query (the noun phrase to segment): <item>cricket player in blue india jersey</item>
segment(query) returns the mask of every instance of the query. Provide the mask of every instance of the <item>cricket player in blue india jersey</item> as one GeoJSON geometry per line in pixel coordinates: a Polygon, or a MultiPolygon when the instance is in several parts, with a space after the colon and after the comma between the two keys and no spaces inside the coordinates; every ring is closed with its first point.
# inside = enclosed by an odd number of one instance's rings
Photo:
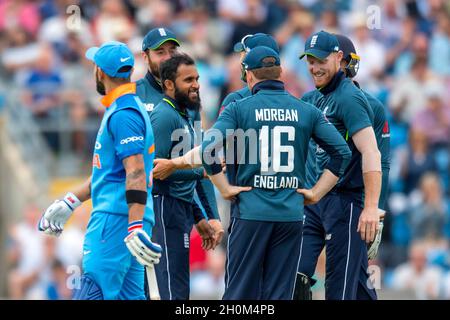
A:
{"type": "Polygon", "coordinates": [[[319,181],[312,189],[315,198],[319,199],[334,186],[350,160],[350,151],[344,139],[314,106],[304,102],[286,92],[280,79],[281,71],[279,54],[269,47],[259,46],[249,51],[243,61],[247,84],[253,95],[232,103],[223,110],[214,126],[206,132],[202,145],[193,149],[183,156],[171,159],[155,159],[154,178],[164,179],[176,169],[192,168],[202,165],[206,168],[211,180],[226,200],[234,199],[236,208],[232,213],[227,255],[224,299],[292,299],[300,248],[303,213],[303,191],[305,175],[305,164],[310,137],[332,156],[319,181]],[[229,156],[226,140],[233,137],[238,139],[238,167],[235,185],[230,185],[222,170],[218,152],[224,146],[226,161],[234,161],[234,155],[229,156]]]}
{"type": "MultiPolygon", "coordinates": [[[[305,218],[303,226],[302,246],[294,299],[310,299],[310,286],[320,252],[326,247],[326,266],[325,295],[326,299],[376,299],[376,291],[369,285],[367,245],[373,242],[379,228],[379,199],[381,187],[381,159],[373,126],[374,120],[374,113],[364,93],[340,70],[343,54],[336,36],[321,30],[309,37],[305,44],[305,51],[299,58],[306,56],[309,70],[317,87],[315,91],[305,94],[302,99],[315,105],[336,128],[341,136],[346,140],[352,153],[351,161],[337,185],[320,202],[305,190],[305,218]]],[[[312,141],[306,167],[307,189],[315,184],[329,160],[329,154],[312,141]]]]}
{"type": "Polygon", "coordinates": [[[152,163],[154,156],[154,139],[149,117],[144,107],[136,94],[136,85],[129,80],[134,67],[134,56],[125,44],[113,41],[105,43],[100,47],[93,47],[86,51],[86,58],[93,61],[97,90],[103,97],[101,101],[105,111],[96,140],[93,161],[92,175],[84,184],[60,200],[56,200],[44,213],[39,224],[39,229],[46,233],[58,236],[75,208],[88,199],[92,199],[93,207],[84,242],[82,267],[83,271],[79,287],[74,294],[74,299],[100,300],[105,299],[145,299],[144,286],[144,266],[151,267],[159,262],[161,255],[161,247],[150,240],[154,219],[152,195],[152,163]]]}

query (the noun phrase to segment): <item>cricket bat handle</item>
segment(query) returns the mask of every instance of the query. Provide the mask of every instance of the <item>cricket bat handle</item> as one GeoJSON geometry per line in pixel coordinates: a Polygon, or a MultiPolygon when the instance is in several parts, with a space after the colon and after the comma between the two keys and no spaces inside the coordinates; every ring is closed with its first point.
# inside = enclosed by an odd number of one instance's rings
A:
{"type": "Polygon", "coordinates": [[[161,300],[161,298],[159,292],[155,270],[154,266],[152,265],[150,266],[146,266],[146,271],[149,294],[150,300],[161,300]]]}

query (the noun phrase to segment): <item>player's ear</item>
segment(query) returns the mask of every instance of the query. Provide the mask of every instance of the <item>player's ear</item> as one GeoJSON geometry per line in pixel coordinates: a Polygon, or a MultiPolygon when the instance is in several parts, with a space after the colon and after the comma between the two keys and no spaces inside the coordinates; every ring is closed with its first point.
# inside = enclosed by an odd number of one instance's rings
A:
{"type": "Polygon", "coordinates": [[[252,83],[254,77],[252,72],[248,70],[247,70],[245,75],[247,84],[252,83]]]}
{"type": "Polygon", "coordinates": [[[144,60],[146,64],[149,64],[149,59],[148,55],[146,51],[142,51],[141,54],[141,55],[144,60]]]}
{"type": "Polygon", "coordinates": [[[175,87],[175,85],[173,81],[168,79],[166,79],[163,84],[165,92],[166,91],[174,91],[175,87]]]}
{"type": "Polygon", "coordinates": [[[337,59],[340,65],[341,60],[342,62],[343,56],[343,51],[341,50],[340,49],[337,53],[337,59]]]}
{"type": "Polygon", "coordinates": [[[101,81],[104,79],[105,75],[103,71],[96,65],[95,68],[95,72],[97,79],[99,79],[101,81]]]}

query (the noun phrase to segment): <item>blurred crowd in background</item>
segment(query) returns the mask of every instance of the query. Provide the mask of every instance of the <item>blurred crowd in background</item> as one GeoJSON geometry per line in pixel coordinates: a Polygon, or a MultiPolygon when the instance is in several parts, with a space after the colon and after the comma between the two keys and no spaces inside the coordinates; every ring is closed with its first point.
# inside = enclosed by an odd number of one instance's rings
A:
{"type": "MultiPolygon", "coordinates": [[[[57,156],[68,153],[86,166],[75,174],[88,176],[93,144],[102,113],[91,65],[84,57],[85,48],[111,40],[126,42],[137,57],[132,81],[143,77],[148,69],[141,57],[142,38],[151,28],[163,26],[173,30],[182,43],[181,49],[195,57],[200,75],[203,123],[204,130],[210,127],[217,117],[221,101],[228,93],[243,87],[238,54],[233,53],[233,45],[246,35],[261,32],[272,34],[280,45],[284,80],[288,91],[299,97],[314,87],[305,62],[298,59],[307,37],[315,31],[324,30],[349,36],[354,42],[361,61],[357,80],[363,88],[381,100],[385,106],[390,125],[391,143],[391,163],[388,206],[382,245],[377,260],[371,263],[381,269],[381,291],[398,290],[411,293],[409,297],[423,299],[450,299],[450,66],[450,2],[443,0],[342,0],[338,1],[298,0],[105,0],[101,1],[69,0],[0,0],[0,102],[5,100],[11,88],[19,88],[16,107],[32,115],[50,149],[57,156]]],[[[23,220],[10,227],[9,254],[10,271],[9,280],[9,298],[70,299],[71,266],[81,264],[83,234],[89,215],[89,208],[82,207],[61,237],[54,240],[36,231],[36,224],[42,209],[31,205],[23,215],[23,220]]],[[[192,298],[218,299],[222,295],[225,258],[225,246],[208,253],[201,250],[199,236],[193,231],[191,247],[192,298]]],[[[227,223],[227,206],[218,196],[222,220],[227,223]]],[[[317,269],[318,282],[323,284],[323,258],[317,269]]],[[[315,296],[319,299],[324,286],[316,285],[315,296]]]]}

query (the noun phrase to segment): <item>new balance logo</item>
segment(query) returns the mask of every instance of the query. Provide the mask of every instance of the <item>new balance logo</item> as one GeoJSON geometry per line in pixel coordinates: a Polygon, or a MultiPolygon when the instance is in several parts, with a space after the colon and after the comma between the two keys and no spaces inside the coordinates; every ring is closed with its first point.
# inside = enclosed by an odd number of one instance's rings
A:
{"type": "Polygon", "coordinates": [[[143,136],[138,136],[140,137],[134,136],[133,137],[129,137],[125,139],[122,139],[120,142],[120,144],[127,144],[131,142],[142,141],[144,140],[143,136]]]}

